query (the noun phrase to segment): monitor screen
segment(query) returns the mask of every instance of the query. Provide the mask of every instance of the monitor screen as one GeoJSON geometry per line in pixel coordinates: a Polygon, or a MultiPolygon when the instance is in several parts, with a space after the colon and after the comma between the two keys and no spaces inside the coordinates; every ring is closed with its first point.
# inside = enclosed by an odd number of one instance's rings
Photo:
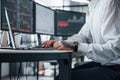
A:
{"type": "Polygon", "coordinates": [[[55,24],[56,22],[55,31],[55,35],[60,36],[70,36],[74,34],[78,33],[81,28],[85,23],[86,19],[86,14],[81,12],[68,11],[62,10],[56,10],[56,15],[55,13],[56,18],[55,22],[56,20],[55,24]]]}
{"type": "Polygon", "coordinates": [[[17,23],[16,25],[17,21],[16,14],[16,10],[17,6],[16,8],[17,0],[1,0],[1,16],[2,14],[1,19],[1,29],[4,30],[8,30],[8,27],[5,15],[5,8],[9,11],[7,11],[9,15],[9,18],[12,30],[16,30],[16,27],[17,23]]]}
{"type": "Polygon", "coordinates": [[[17,0],[21,2],[19,2],[20,4],[20,9],[19,7],[20,11],[18,12],[20,12],[18,16],[19,18],[18,24],[19,22],[18,27],[19,25],[18,29],[20,32],[24,32],[33,33],[34,32],[33,23],[33,2],[29,0],[17,0]]]}
{"type": "Polygon", "coordinates": [[[20,32],[28,33],[32,33],[34,32],[33,25],[33,2],[29,0],[1,0],[1,9],[2,13],[0,14],[2,14],[1,21],[1,29],[4,30],[8,30],[8,27],[7,22],[5,18],[5,14],[4,11],[5,13],[5,8],[7,9],[9,17],[11,28],[13,31],[20,32]]]}
{"type": "Polygon", "coordinates": [[[36,3],[35,6],[35,12],[34,10],[35,14],[35,21],[34,19],[36,30],[35,28],[36,33],[47,34],[54,35],[55,31],[54,33],[54,10],[51,9],[40,4],[36,3]]]}

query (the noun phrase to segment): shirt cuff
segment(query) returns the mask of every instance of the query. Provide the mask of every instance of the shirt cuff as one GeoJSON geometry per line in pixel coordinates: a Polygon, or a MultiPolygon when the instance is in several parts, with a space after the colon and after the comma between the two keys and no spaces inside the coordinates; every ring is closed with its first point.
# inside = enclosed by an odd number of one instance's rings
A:
{"type": "Polygon", "coordinates": [[[78,48],[78,52],[87,53],[89,52],[89,47],[88,49],[89,45],[90,44],[83,43],[79,43],[78,48]]]}

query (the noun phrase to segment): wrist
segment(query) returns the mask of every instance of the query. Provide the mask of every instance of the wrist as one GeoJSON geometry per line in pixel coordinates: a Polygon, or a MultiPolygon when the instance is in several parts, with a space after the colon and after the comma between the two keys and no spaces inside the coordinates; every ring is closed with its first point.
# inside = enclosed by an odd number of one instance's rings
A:
{"type": "Polygon", "coordinates": [[[61,41],[62,45],[64,45],[64,47],[73,49],[74,52],[77,52],[78,50],[78,42],[77,41],[71,42],[61,41]]]}
{"type": "Polygon", "coordinates": [[[76,52],[78,51],[78,44],[80,44],[76,41],[72,43],[74,44],[73,51],[76,52]]]}

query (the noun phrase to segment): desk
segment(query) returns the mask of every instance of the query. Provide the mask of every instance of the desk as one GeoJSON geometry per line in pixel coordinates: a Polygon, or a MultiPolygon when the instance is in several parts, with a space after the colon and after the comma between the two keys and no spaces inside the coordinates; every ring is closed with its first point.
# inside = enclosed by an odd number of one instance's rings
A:
{"type": "MultiPolygon", "coordinates": [[[[28,62],[26,61],[31,62],[39,61],[52,60],[58,60],[59,66],[59,73],[60,79],[58,80],[71,80],[71,63],[72,55],[72,51],[68,51],[54,50],[20,50],[4,49],[0,49],[0,64],[3,62],[28,62]]],[[[0,71],[0,76],[1,74],[1,69],[0,71]]],[[[1,76],[0,79],[1,80],[1,76]]]]}

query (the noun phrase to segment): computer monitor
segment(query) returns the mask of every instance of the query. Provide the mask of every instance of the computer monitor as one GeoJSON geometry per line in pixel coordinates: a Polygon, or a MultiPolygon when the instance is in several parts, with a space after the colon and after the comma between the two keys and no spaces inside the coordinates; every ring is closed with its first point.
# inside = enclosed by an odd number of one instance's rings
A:
{"type": "Polygon", "coordinates": [[[79,31],[85,23],[86,19],[86,14],[82,12],[69,11],[61,10],[56,10],[55,15],[55,24],[56,22],[55,31],[55,35],[59,36],[63,36],[68,37],[75,34],[79,32],[79,31]]]}
{"type": "Polygon", "coordinates": [[[38,3],[35,3],[34,8],[35,11],[33,12],[35,12],[34,15],[35,16],[33,22],[34,20],[34,25],[36,29],[35,30],[36,33],[43,34],[47,34],[57,36],[63,36],[67,37],[72,35],[78,33],[82,26],[85,24],[86,14],[82,12],[67,11],[63,10],[54,10],[42,5],[38,3]]]}
{"type": "Polygon", "coordinates": [[[35,16],[33,22],[34,20],[35,25],[34,23],[36,30],[35,28],[35,32],[39,34],[40,33],[41,34],[45,34],[54,35],[55,32],[54,27],[55,27],[54,22],[55,21],[54,18],[55,13],[54,10],[51,9],[47,7],[37,3],[35,3],[34,8],[35,11],[33,12],[35,12],[34,15],[35,16]]]}
{"type": "Polygon", "coordinates": [[[33,2],[29,0],[1,0],[1,12],[2,10],[1,15],[2,15],[1,20],[1,29],[4,30],[8,30],[7,21],[6,21],[4,12],[5,8],[7,9],[9,16],[11,28],[14,32],[30,33],[32,33],[34,32],[33,25],[33,2]]]}

